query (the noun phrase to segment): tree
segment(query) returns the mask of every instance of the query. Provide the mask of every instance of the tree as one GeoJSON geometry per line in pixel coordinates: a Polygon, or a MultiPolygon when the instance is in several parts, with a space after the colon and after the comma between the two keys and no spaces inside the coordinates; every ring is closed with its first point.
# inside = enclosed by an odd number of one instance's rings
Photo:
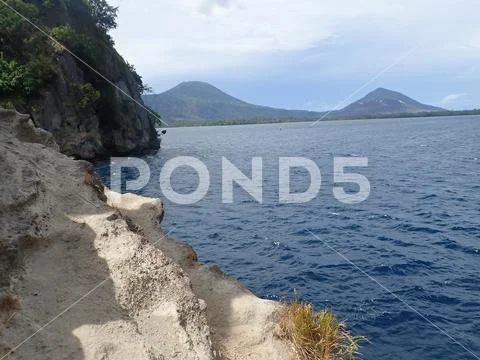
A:
{"type": "Polygon", "coordinates": [[[135,81],[137,88],[138,93],[142,94],[151,93],[153,90],[149,85],[144,83],[143,80],[142,76],[139,75],[136,70],[134,66],[135,65],[130,64],[127,62],[126,64],[128,69],[132,75],[135,81]]]}
{"type": "Polygon", "coordinates": [[[164,126],[161,115],[156,111],[152,108],[147,106],[148,111],[147,114],[151,122],[153,122],[154,126],[156,127],[160,127],[164,126]]]}
{"type": "MultiPolygon", "coordinates": [[[[31,38],[34,32],[33,28],[18,15],[2,4],[0,5],[0,50],[5,57],[10,57],[14,56],[21,57],[22,55],[23,45],[27,39],[31,38]]],[[[33,21],[37,20],[39,11],[36,6],[19,0],[14,2],[10,0],[6,2],[20,13],[33,21]]]]}
{"type": "MultiPolygon", "coordinates": [[[[0,96],[1,100],[21,99],[38,94],[52,79],[54,75],[53,69],[53,60],[49,53],[51,49],[49,43],[45,41],[44,35],[40,34],[17,14],[1,4],[0,9],[0,96]]],[[[38,21],[39,11],[38,6],[19,0],[8,0],[8,4],[25,16],[33,21],[38,21]]]]}
{"type": "Polygon", "coordinates": [[[117,23],[116,21],[118,14],[118,8],[110,5],[104,0],[88,0],[93,18],[95,19],[97,27],[106,32],[117,27],[117,23]]]}

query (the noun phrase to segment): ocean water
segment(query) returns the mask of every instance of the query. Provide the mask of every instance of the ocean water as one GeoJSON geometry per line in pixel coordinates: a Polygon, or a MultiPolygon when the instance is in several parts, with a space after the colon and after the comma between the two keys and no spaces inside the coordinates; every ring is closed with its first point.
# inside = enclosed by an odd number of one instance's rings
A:
{"type": "MultiPolygon", "coordinates": [[[[345,321],[355,334],[368,337],[361,350],[364,359],[474,359],[480,357],[480,117],[452,117],[446,118],[400,119],[322,122],[315,126],[305,123],[168,129],[159,154],[144,157],[151,167],[151,183],[138,193],[164,198],[167,214],[162,227],[174,236],[191,243],[204,263],[216,263],[229,274],[241,281],[259,296],[266,298],[293,298],[295,288],[298,296],[319,306],[332,308],[345,321]],[[193,205],[180,205],[165,200],[158,181],[160,169],[166,161],[177,156],[195,156],[207,165],[211,178],[210,191],[204,199],[193,205]],[[278,200],[278,156],[310,158],[316,162],[322,173],[322,188],[317,198],[305,204],[280,204],[278,200]],[[372,194],[363,203],[352,205],[341,204],[332,194],[333,159],[337,156],[348,157],[356,156],[369,157],[369,167],[354,169],[369,179],[372,194]],[[263,156],[263,204],[259,203],[237,185],[233,204],[221,204],[221,159],[223,155],[250,177],[252,156],[263,156]]],[[[179,192],[194,191],[199,179],[193,170],[183,167],[172,175],[173,188],[179,192]]],[[[300,192],[308,187],[310,177],[303,171],[293,171],[292,188],[300,192]]],[[[108,185],[109,171],[106,163],[99,163],[96,167],[108,185]]]]}

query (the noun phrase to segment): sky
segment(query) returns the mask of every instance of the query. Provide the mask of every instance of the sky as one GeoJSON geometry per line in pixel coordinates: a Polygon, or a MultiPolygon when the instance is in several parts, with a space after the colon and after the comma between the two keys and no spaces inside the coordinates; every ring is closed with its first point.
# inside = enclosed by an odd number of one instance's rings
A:
{"type": "Polygon", "coordinates": [[[163,92],[183,81],[205,81],[238,98],[256,104],[285,108],[315,110],[319,111],[340,108],[379,87],[399,91],[422,102],[450,109],[480,108],[480,0],[470,0],[227,0],[109,0],[110,4],[119,7],[118,28],[111,32],[118,50],[128,62],[134,64],[138,72],[156,93],[163,92]]]}

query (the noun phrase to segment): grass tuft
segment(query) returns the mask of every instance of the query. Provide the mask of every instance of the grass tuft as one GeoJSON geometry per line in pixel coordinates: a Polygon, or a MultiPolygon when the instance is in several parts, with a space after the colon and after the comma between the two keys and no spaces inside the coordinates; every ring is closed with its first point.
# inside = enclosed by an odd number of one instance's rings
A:
{"type": "Polygon", "coordinates": [[[367,339],[360,336],[352,336],[346,328],[345,324],[338,319],[331,311],[327,309],[319,311],[315,311],[312,305],[303,303],[297,301],[285,306],[281,315],[280,324],[283,336],[289,340],[292,344],[299,360],[349,360],[356,359],[359,354],[359,342],[367,339]]]}
{"type": "Polygon", "coordinates": [[[10,322],[20,307],[18,297],[8,293],[6,293],[0,296],[0,335],[2,334],[2,330],[10,325],[10,322]]]}
{"type": "Polygon", "coordinates": [[[101,201],[106,202],[107,198],[104,191],[105,189],[103,184],[99,178],[97,176],[94,171],[93,167],[90,163],[86,162],[84,162],[81,166],[82,169],[84,174],[84,183],[87,185],[91,186],[95,191],[97,195],[97,196],[101,201]]]}
{"type": "Polygon", "coordinates": [[[7,293],[0,297],[0,310],[3,311],[9,311],[18,309],[19,301],[17,296],[7,293]]]}

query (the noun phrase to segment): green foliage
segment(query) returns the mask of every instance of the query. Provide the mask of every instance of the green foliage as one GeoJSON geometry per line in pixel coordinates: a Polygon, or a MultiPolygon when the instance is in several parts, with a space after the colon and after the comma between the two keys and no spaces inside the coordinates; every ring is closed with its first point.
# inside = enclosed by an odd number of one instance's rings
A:
{"type": "Polygon", "coordinates": [[[99,91],[97,91],[91,83],[86,83],[82,84],[70,84],[71,90],[73,92],[72,97],[76,100],[76,104],[79,109],[84,109],[90,106],[94,106],[97,101],[101,95],[99,91]]]}
{"type": "Polygon", "coordinates": [[[161,119],[162,119],[160,114],[156,111],[150,107],[147,106],[148,112],[148,116],[150,120],[154,125],[156,127],[163,127],[164,125],[164,124],[161,119]]]}
{"type": "Polygon", "coordinates": [[[134,66],[134,65],[127,63],[127,67],[130,72],[134,78],[135,82],[137,86],[137,91],[141,94],[151,93],[153,91],[151,87],[147,84],[143,84],[143,79],[137,72],[134,66]]]}
{"type": "Polygon", "coordinates": [[[6,109],[15,109],[15,105],[10,101],[6,100],[1,100],[0,98],[0,107],[6,109]]]}
{"type": "MultiPolygon", "coordinates": [[[[312,122],[312,118],[288,117],[290,118],[269,118],[233,119],[209,120],[196,120],[174,119],[167,119],[171,127],[187,127],[210,126],[224,126],[235,125],[258,124],[288,123],[301,122],[312,122]]],[[[480,115],[480,109],[474,109],[470,110],[450,111],[447,110],[435,112],[413,113],[388,114],[384,115],[348,117],[335,117],[333,116],[325,118],[323,121],[359,120],[378,119],[416,118],[431,117],[446,117],[463,116],[480,115]]]]}
{"type": "Polygon", "coordinates": [[[3,95],[13,93],[19,89],[20,89],[22,80],[26,74],[25,67],[19,64],[14,60],[8,61],[0,58],[0,93],[3,95]]]}
{"type": "Polygon", "coordinates": [[[23,96],[37,95],[47,82],[51,80],[53,76],[52,63],[50,59],[40,55],[39,57],[30,61],[26,64],[20,64],[14,60],[6,60],[0,57],[0,96],[7,97],[18,95],[23,96]]]}
{"type": "MultiPolygon", "coordinates": [[[[4,0],[11,6],[52,36],[58,43],[45,36],[17,14],[0,3],[0,97],[2,105],[19,106],[28,110],[34,100],[44,92],[53,89],[56,77],[60,74],[68,81],[72,78],[70,73],[72,69],[69,62],[64,61],[65,47],[88,64],[114,82],[124,79],[126,74],[135,81],[138,92],[142,93],[149,90],[132,66],[125,67],[123,59],[113,50],[113,41],[107,32],[116,27],[117,8],[109,5],[106,0],[4,0]]],[[[135,116],[135,104],[130,102],[126,103],[118,103],[116,92],[102,77],[78,60],[76,65],[82,70],[84,82],[79,84],[69,83],[68,101],[79,110],[93,106],[100,119],[101,126],[109,127],[124,113],[126,117],[135,116]]]]}
{"type": "Polygon", "coordinates": [[[116,19],[117,19],[118,8],[111,6],[104,0],[88,0],[89,6],[90,4],[91,13],[96,22],[97,27],[101,29],[106,32],[117,27],[116,19]]]}
{"type": "Polygon", "coordinates": [[[6,0],[6,3],[14,8],[23,15],[30,19],[38,17],[39,13],[39,10],[37,6],[28,2],[20,0],[6,0]]]}
{"type": "Polygon", "coordinates": [[[54,79],[53,62],[51,58],[43,54],[29,61],[26,66],[26,73],[27,75],[23,84],[23,86],[26,95],[38,95],[42,89],[54,79]]]}
{"type": "MultiPolygon", "coordinates": [[[[3,6],[0,12],[0,43],[1,47],[0,60],[0,95],[2,98],[15,99],[38,95],[45,85],[51,81],[54,75],[53,66],[53,60],[49,54],[50,46],[40,34],[17,14],[3,6]]],[[[20,0],[9,0],[8,4],[27,17],[35,21],[39,14],[39,10],[37,6],[20,0]]]]}
{"type": "Polygon", "coordinates": [[[81,36],[75,31],[71,25],[65,24],[66,25],[61,25],[54,27],[50,30],[50,35],[58,41],[72,50],[79,47],[82,41],[81,36]]]}
{"type": "Polygon", "coordinates": [[[124,97],[121,101],[121,108],[123,113],[128,114],[134,114],[135,110],[135,104],[132,100],[125,98],[124,97]]]}
{"type": "Polygon", "coordinates": [[[358,357],[359,342],[365,340],[365,337],[353,336],[346,330],[345,324],[338,319],[330,310],[314,311],[312,304],[305,304],[297,301],[287,305],[282,315],[280,324],[285,336],[292,343],[299,360],[330,360],[335,359],[339,360],[354,359],[358,357]]]}
{"type": "MultiPolygon", "coordinates": [[[[0,5],[0,48],[5,57],[13,55],[21,57],[23,50],[22,44],[33,36],[33,28],[18,15],[3,5],[0,5]]],[[[35,5],[29,4],[19,0],[7,0],[7,3],[29,19],[35,20],[38,16],[39,11],[35,5]]]]}
{"type": "Polygon", "coordinates": [[[52,2],[49,0],[42,0],[42,7],[46,8],[48,9],[52,7],[52,2]]]}

